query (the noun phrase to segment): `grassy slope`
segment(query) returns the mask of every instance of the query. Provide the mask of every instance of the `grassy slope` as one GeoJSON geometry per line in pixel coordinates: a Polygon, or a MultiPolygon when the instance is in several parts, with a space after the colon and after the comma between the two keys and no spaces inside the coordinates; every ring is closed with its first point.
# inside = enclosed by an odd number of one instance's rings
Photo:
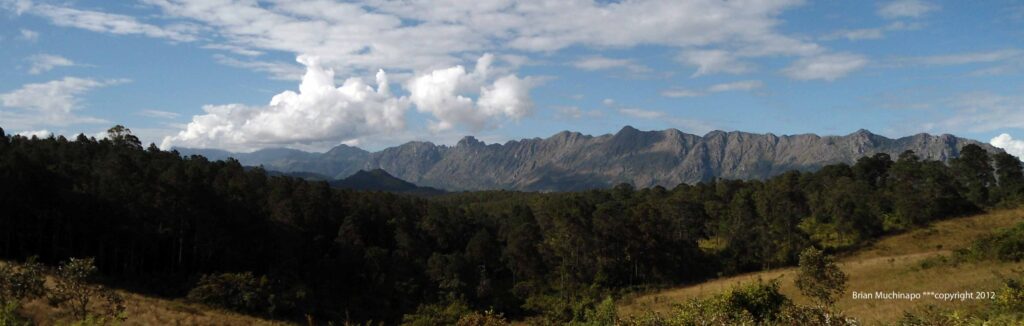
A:
{"type": "MultiPolygon", "coordinates": [[[[223,310],[211,308],[178,300],[171,300],[151,297],[119,290],[118,292],[124,297],[128,319],[122,325],[273,325],[286,325],[286,322],[271,321],[223,310]]],[[[70,320],[60,310],[47,304],[46,299],[40,298],[23,304],[17,313],[21,316],[30,320],[36,325],[66,325],[70,320]]],[[[47,277],[47,287],[53,288],[53,277],[47,277]]]]}
{"type": "MultiPolygon", "coordinates": [[[[1013,269],[1022,269],[1024,263],[1009,263],[987,262],[955,266],[945,265],[922,269],[922,260],[941,255],[949,256],[953,250],[966,247],[974,240],[1000,228],[1009,227],[1024,221],[1024,208],[1005,210],[939,222],[930,227],[884,238],[863,249],[840,258],[841,267],[849,276],[848,290],[838,304],[841,310],[869,325],[893,321],[899,319],[905,311],[931,304],[952,309],[970,309],[984,301],[944,302],[932,299],[924,299],[916,301],[852,300],[850,291],[873,292],[877,290],[911,292],[934,291],[950,292],[959,291],[997,291],[1001,280],[1000,275],[1011,275],[1013,269]]],[[[672,305],[686,299],[719,293],[739,283],[753,281],[759,278],[766,280],[781,278],[782,292],[797,302],[808,303],[795,287],[794,282],[795,268],[786,268],[754,273],[708,281],[700,284],[643,295],[623,301],[618,310],[622,316],[633,315],[649,310],[663,313],[671,311],[672,305]]]]}

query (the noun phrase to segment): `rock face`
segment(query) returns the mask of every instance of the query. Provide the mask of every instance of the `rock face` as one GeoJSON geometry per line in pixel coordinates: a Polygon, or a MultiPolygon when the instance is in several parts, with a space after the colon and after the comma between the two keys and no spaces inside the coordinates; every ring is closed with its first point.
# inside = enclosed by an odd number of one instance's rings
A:
{"type": "MultiPolygon", "coordinates": [[[[827,164],[855,162],[860,157],[886,152],[895,158],[905,150],[912,150],[921,157],[945,161],[958,156],[961,148],[968,144],[979,144],[991,152],[1001,151],[986,144],[949,135],[920,134],[892,140],[863,130],[844,136],[821,136],[810,134],[783,136],[737,132],[713,131],[703,136],[683,133],[678,130],[643,131],[627,126],[615,134],[592,136],[565,131],[544,139],[526,139],[499,144],[484,144],[469,135],[452,147],[423,142],[412,142],[373,153],[343,145],[321,154],[277,150],[284,156],[271,158],[265,151],[231,155],[248,165],[263,165],[268,169],[286,172],[312,172],[342,179],[360,170],[382,169],[397,177],[419,185],[451,190],[514,189],[520,190],[563,191],[607,187],[620,183],[631,183],[638,187],[660,186],[673,187],[681,183],[694,183],[715,178],[742,179],[763,179],[791,170],[813,171],[827,164]]],[[[194,153],[187,149],[178,149],[184,153],[194,153]]]]}

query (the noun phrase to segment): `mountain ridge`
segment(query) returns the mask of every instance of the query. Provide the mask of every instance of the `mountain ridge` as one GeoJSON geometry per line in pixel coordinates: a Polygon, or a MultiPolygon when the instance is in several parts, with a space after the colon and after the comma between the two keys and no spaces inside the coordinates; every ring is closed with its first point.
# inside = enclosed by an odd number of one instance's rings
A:
{"type": "MultiPolygon", "coordinates": [[[[262,165],[267,169],[285,172],[312,172],[340,179],[362,170],[382,169],[397,178],[422,186],[451,190],[508,189],[538,191],[562,191],[601,188],[624,182],[640,187],[659,186],[672,187],[681,183],[694,183],[718,178],[739,179],[763,179],[791,170],[812,171],[825,165],[837,163],[852,163],[859,157],[885,152],[894,158],[906,150],[912,150],[923,158],[947,161],[958,156],[961,148],[968,144],[977,144],[991,152],[1003,151],[984,143],[948,134],[934,135],[923,133],[892,139],[862,129],[843,136],[810,134],[782,135],[715,130],[699,136],[674,129],[643,131],[627,125],[616,133],[594,136],[565,130],[546,138],[528,138],[488,144],[468,135],[451,146],[415,141],[373,152],[342,144],[324,153],[310,153],[293,150],[263,150],[251,153],[228,153],[246,165],[262,165]]],[[[224,151],[197,149],[177,149],[185,155],[208,152],[224,156],[224,151]]]]}

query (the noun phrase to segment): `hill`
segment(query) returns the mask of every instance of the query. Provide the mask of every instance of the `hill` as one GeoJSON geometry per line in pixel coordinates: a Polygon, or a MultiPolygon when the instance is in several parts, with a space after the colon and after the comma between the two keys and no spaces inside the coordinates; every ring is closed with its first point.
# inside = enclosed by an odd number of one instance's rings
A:
{"type": "MultiPolygon", "coordinates": [[[[992,212],[938,222],[926,228],[884,238],[862,249],[844,256],[840,260],[842,269],[849,277],[848,289],[837,304],[840,310],[868,325],[895,322],[906,312],[923,308],[928,305],[936,305],[942,308],[970,310],[984,303],[977,301],[943,301],[926,299],[917,301],[896,300],[886,301],[852,299],[851,292],[897,291],[912,292],[926,291],[947,292],[970,291],[998,291],[1002,276],[1013,275],[1013,270],[1024,267],[1024,262],[976,262],[957,265],[934,264],[950,256],[954,251],[968,247],[973,241],[988,235],[997,230],[1010,227],[1024,221],[1024,208],[992,212]]],[[[688,286],[641,295],[625,301],[618,309],[621,315],[639,315],[646,311],[669,312],[673,305],[690,298],[704,297],[723,292],[736,285],[761,279],[765,280],[780,279],[781,290],[786,296],[804,304],[811,303],[794,287],[795,268],[783,268],[723,278],[688,286]]]]}
{"type": "Polygon", "coordinates": [[[765,179],[791,170],[813,171],[830,164],[841,163],[852,164],[859,158],[885,152],[894,158],[904,151],[911,150],[924,159],[947,161],[958,156],[961,148],[968,144],[979,144],[992,153],[1000,150],[989,145],[947,134],[939,135],[920,134],[891,140],[863,129],[845,136],[821,136],[810,134],[777,136],[773,134],[713,131],[703,136],[684,133],[678,130],[641,131],[627,125],[617,133],[597,136],[565,131],[544,139],[538,138],[510,141],[503,144],[486,144],[469,135],[453,146],[437,145],[427,142],[412,142],[371,153],[358,148],[342,145],[322,154],[300,152],[293,150],[263,150],[251,153],[227,153],[207,150],[177,149],[184,154],[213,154],[212,158],[234,156],[244,165],[263,165],[268,169],[286,172],[311,172],[341,179],[362,170],[384,169],[396,177],[419,185],[451,190],[505,189],[539,191],[567,191],[608,187],[621,183],[630,183],[637,187],[665,186],[670,188],[682,183],[692,184],[717,178],[736,179],[765,179]]]}
{"type": "Polygon", "coordinates": [[[427,187],[421,187],[395,177],[380,169],[376,169],[368,171],[361,170],[350,176],[344,179],[332,181],[329,183],[334,188],[357,190],[378,191],[424,195],[436,195],[445,193],[438,189],[427,187]]]}

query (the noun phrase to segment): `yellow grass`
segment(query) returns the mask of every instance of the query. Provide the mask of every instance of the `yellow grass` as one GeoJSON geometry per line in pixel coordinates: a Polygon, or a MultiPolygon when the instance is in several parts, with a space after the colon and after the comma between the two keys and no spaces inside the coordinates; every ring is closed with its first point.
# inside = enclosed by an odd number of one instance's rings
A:
{"type": "MultiPolygon", "coordinates": [[[[849,276],[848,289],[837,305],[844,312],[868,325],[892,322],[900,318],[904,311],[913,310],[929,304],[951,309],[968,310],[987,303],[983,301],[946,302],[928,298],[916,301],[896,300],[854,300],[851,291],[866,292],[882,291],[915,292],[998,291],[1002,276],[1010,276],[1013,269],[1024,268],[1023,263],[984,262],[975,264],[945,265],[929,268],[921,268],[922,259],[943,255],[948,256],[953,250],[966,247],[974,240],[1001,228],[1009,227],[1024,221],[1024,208],[999,211],[935,223],[931,227],[884,238],[868,247],[840,258],[840,266],[849,276]]],[[[688,299],[717,294],[738,284],[762,279],[767,280],[779,278],[782,292],[799,303],[808,303],[793,284],[795,268],[785,268],[724,278],[693,285],[640,296],[623,301],[619,308],[620,315],[628,316],[650,311],[663,313],[670,312],[673,305],[688,299]]]]}
{"type": "MultiPolygon", "coordinates": [[[[177,300],[162,299],[119,290],[117,292],[123,296],[127,315],[127,320],[122,325],[244,325],[285,325],[289,323],[263,319],[177,300]]],[[[65,325],[74,321],[59,309],[48,304],[46,298],[39,298],[28,302],[24,302],[17,313],[21,316],[32,321],[34,325],[44,326],[53,325],[65,325]]],[[[49,275],[46,279],[46,286],[52,289],[55,281],[49,275]]],[[[102,300],[97,297],[95,301],[102,300]]]]}

